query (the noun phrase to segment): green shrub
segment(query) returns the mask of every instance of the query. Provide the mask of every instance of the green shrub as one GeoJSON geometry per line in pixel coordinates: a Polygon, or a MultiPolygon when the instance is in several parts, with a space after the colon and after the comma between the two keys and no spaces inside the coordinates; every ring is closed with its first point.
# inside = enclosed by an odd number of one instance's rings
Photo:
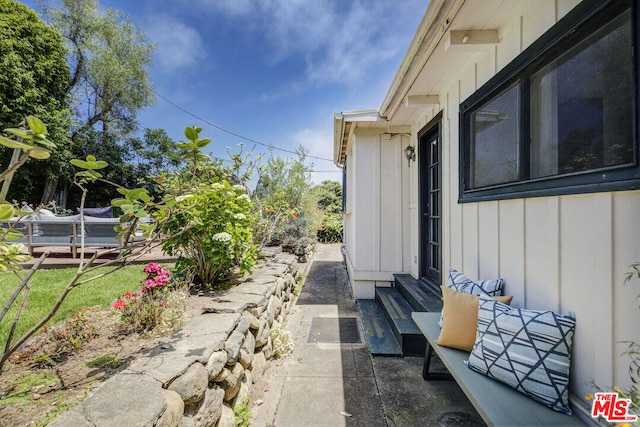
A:
{"type": "Polygon", "coordinates": [[[318,241],[325,243],[335,243],[342,242],[343,238],[343,222],[342,215],[340,214],[329,212],[325,212],[322,217],[322,223],[320,228],[317,233],[318,241]]]}
{"type": "Polygon", "coordinates": [[[187,276],[187,280],[210,286],[229,277],[236,266],[240,267],[240,274],[250,270],[255,263],[257,251],[252,241],[251,218],[251,200],[243,185],[231,185],[226,179],[218,182],[199,184],[176,198],[176,210],[169,212],[162,232],[176,235],[163,243],[163,249],[170,255],[178,257],[176,269],[187,276]]]}
{"type": "Polygon", "coordinates": [[[287,250],[300,255],[304,253],[307,247],[316,242],[316,232],[320,224],[320,214],[318,210],[317,195],[311,191],[311,167],[305,165],[306,155],[306,150],[301,146],[296,152],[298,156],[296,159],[285,159],[278,157],[271,158],[260,169],[260,177],[256,187],[255,196],[256,225],[255,229],[256,243],[261,246],[270,246],[281,245],[287,250]]]}

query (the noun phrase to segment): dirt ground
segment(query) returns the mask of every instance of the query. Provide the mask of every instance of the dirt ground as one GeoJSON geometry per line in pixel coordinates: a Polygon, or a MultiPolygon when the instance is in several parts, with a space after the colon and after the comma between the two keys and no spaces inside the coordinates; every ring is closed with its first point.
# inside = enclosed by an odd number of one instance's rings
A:
{"type": "MultiPolygon", "coordinates": [[[[118,324],[118,314],[113,311],[92,310],[88,316],[98,335],[53,367],[46,368],[35,366],[33,359],[27,359],[5,365],[5,371],[0,374],[0,426],[14,427],[31,426],[44,426],[62,412],[70,409],[80,402],[107,379],[126,368],[138,357],[144,354],[166,338],[157,336],[146,336],[135,333],[123,334],[118,324]],[[93,368],[87,366],[87,362],[109,354],[122,362],[118,368],[93,368]],[[31,384],[25,389],[18,385],[27,383],[26,377],[31,379],[31,384]]],[[[190,295],[185,300],[185,322],[200,314],[203,306],[209,299],[211,295],[190,295]]]]}

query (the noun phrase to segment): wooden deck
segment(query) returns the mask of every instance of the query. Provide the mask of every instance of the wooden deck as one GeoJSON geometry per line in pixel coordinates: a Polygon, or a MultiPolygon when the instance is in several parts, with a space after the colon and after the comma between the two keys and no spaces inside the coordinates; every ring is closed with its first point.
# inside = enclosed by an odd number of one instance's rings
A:
{"type": "MultiPolygon", "coordinates": [[[[29,269],[38,259],[44,252],[49,251],[50,255],[46,258],[41,267],[45,269],[50,268],[61,268],[78,267],[80,260],[80,250],[78,250],[78,255],[74,260],[70,247],[54,246],[34,248],[32,260],[22,264],[24,269],[29,269]]],[[[161,247],[155,247],[137,259],[135,263],[140,264],[145,264],[150,262],[169,263],[175,262],[175,257],[171,257],[162,252],[161,247]]],[[[106,249],[95,248],[91,247],[84,250],[85,257],[85,261],[91,258],[97,252],[105,251],[106,249]]],[[[103,263],[116,258],[117,254],[113,253],[97,259],[96,263],[103,263]]]]}

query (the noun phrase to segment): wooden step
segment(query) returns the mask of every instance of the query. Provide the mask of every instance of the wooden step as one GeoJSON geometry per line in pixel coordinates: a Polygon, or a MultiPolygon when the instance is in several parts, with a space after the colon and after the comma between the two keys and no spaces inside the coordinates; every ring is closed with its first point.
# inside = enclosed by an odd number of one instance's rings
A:
{"type": "Polygon", "coordinates": [[[437,291],[422,283],[408,274],[394,274],[394,285],[404,297],[415,312],[438,312],[442,310],[442,299],[440,295],[437,291]]]}
{"type": "Polygon", "coordinates": [[[356,301],[366,340],[370,351],[372,355],[381,356],[402,356],[402,349],[396,340],[393,332],[385,316],[381,310],[376,300],[370,299],[360,299],[356,301]]]}
{"type": "Polygon", "coordinates": [[[403,355],[411,355],[420,356],[424,355],[426,341],[422,333],[412,319],[411,314],[414,310],[404,298],[402,294],[395,288],[391,287],[380,287],[376,289],[376,298],[382,311],[387,319],[396,340],[401,346],[403,355]]]}

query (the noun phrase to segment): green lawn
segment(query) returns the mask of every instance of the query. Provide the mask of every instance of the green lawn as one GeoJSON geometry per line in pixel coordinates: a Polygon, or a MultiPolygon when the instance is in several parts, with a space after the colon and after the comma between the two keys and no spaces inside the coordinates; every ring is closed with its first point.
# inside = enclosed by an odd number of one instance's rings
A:
{"type": "MultiPolygon", "coordinates": [[[[63,320],[71,313],[83,307],[99,306],[104,309],[108,307],[117,298],[127,291],[136,291],[141,288],[141,280],[147,277],[143,271],[144,265],[135,265],[125,267],[109,275],[78,287],[71,291],[52,320],[53,323],[63,320]]],[[[32,279],[32,285],[26,305],[21,317],[14,339],[20,336],[32,327],[48,313],[63,290],[77,272],[76,268],[41,270],[35,273],[32,279]]],[[[20,281],[14,273],[0,273],[0,306],[4,306],[20,281]]],[[[0,345],[4,345],[14,319],[17,303],[13,307],[0,323],[0,345]]],[[[103,273],[107,268],[101,268],[92,273],[93,276],[103,273]]]]}

